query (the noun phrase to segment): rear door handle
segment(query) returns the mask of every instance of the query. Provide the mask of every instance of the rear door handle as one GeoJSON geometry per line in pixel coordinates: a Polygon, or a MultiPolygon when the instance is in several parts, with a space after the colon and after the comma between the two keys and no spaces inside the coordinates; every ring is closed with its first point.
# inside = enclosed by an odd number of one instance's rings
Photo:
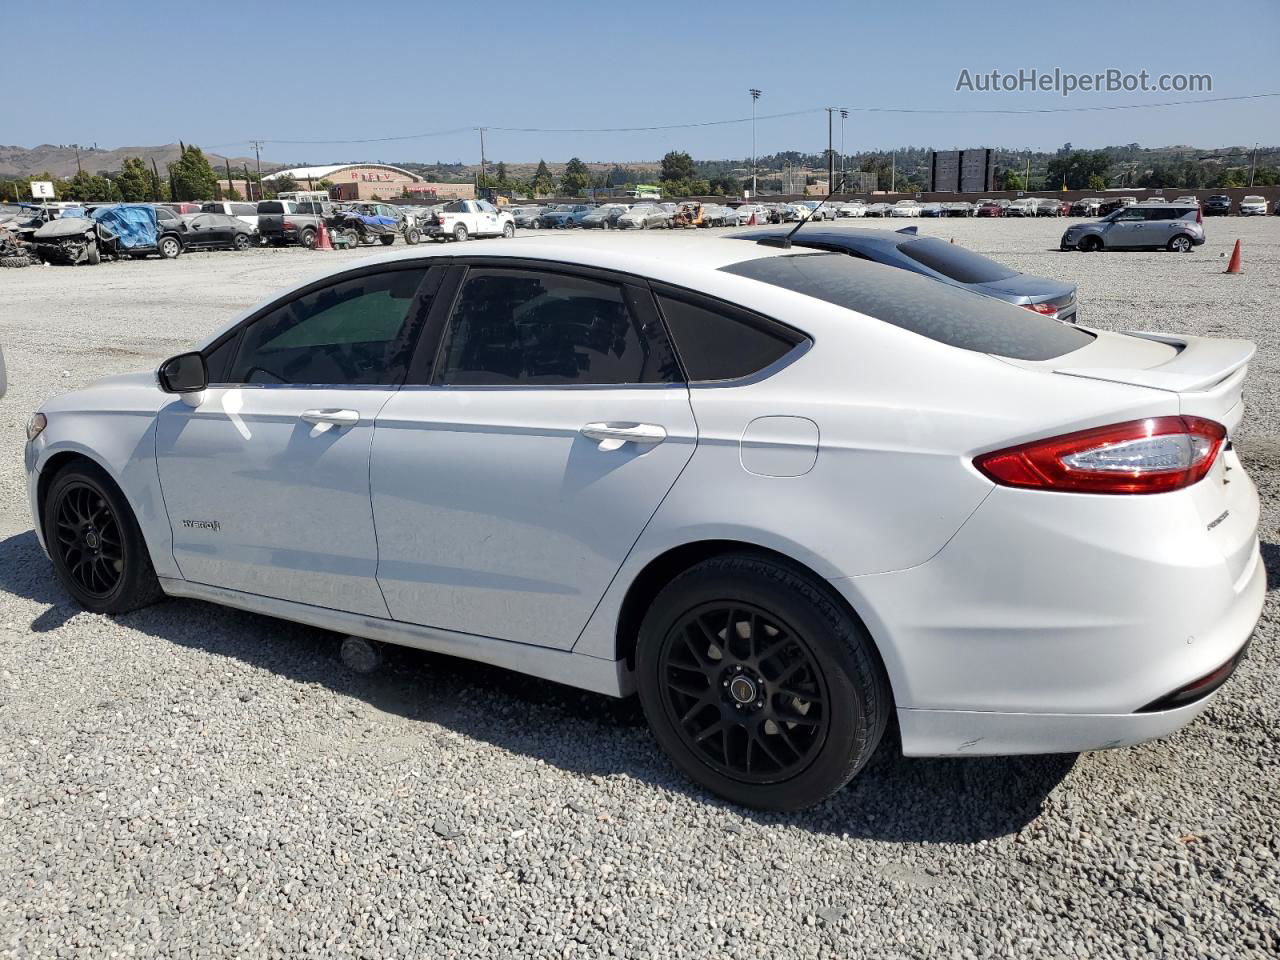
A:
{"type": "Polygon", "coordinates": [[[599,449],[606,452],[618,449],[628,442],[646,445],[659,444],[667,438],[667,432],[662,426],[651,424],[628,424],[601,422],[594,422],[583,425],[579,432],[585,437],[599,442],[599,449]]]}
{"type": "Polygon", "coordinates": [[[356,426],[359,422],[360,418],[357,411],[340,409],[312,409],[304,411],[300,414],[300,419],[314,425],[329,424],[341,427],[356,426]]]}

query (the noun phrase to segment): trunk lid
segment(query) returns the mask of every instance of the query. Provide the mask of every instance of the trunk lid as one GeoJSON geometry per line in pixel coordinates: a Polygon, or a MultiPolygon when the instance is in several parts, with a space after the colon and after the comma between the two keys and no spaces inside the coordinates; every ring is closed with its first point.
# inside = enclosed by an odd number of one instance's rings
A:
{"type": "Polygon", "coordinates": [[[1098,332],[1097,339],[1086,347],[1051,362],[1057,374],[1140,386],[1178,394],[1181,413],[1216,420],[1233,433],[1242,418],[1242,394],[1249,361],[1257,350],[1251,341],[1143,332],[1116,334],[1098,332]]]}

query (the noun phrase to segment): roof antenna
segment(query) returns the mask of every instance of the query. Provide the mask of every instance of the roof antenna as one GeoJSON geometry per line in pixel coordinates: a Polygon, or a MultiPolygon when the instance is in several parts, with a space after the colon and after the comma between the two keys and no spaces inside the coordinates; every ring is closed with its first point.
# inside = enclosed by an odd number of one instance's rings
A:
{"type": "Polygon", "coordinates": [[[843,188],[845,175],[841,174],[837,179],[835,184],[825,198],[815,207],[808,212],[785,237],[768,237],[756,241],[760,245],[773,246],[785,249],[790,249],[792,245],[791,240],[798,230],[808,222],[819,207],[824,206],[839,189],[843,188]]]}

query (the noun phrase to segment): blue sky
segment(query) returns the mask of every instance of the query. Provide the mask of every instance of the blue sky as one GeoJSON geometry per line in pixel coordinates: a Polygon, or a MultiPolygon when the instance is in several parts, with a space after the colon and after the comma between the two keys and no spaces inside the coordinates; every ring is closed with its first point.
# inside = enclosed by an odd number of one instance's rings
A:
{"type": "MultiPolygon", "coordinates": [[[[9,5],[2,20],[9,37],[47,35],[52,41],[6,44],[6,75],[30,78],[25,97],[9,97],[0,125],[0,141],[11,144],[94,143],[110,148],[186,140],[228,153],[251,153],[247,140],[290,141],[374,138],[442,131],[460,131],[390,143],[267,144],[263,159],[286,161],[372,160],[476,161],[480,153],[475,126],[561,128],[666,125],[750,116],[749,87],[761,88],[760,116],[831,106],[959,110],[1100,106],[1204,97],[1204,93],[957,93],[959,72],[1147,70],[1212,74],[1214,97],[1280,92],[1280,2],[1240,0],[1227,6],[1177,0],[1074,0],[1069,4],[963,2],[871,3],[699,3],[589,4],[506,2],[443,5],[398,0],[217,5],[131,0],[127,3],[53,2],[9,5]],[[83,50],[85,69],[49,69],[49,57],[83,50]],[[1216,8],[1231,12],[1213,24],[1205,16],[1216,8]],[[118,90],[112,90],[110,63],[118,63],[118,90]]],[[[1087,147],[1116,143],[1222,145],[1280,141],[1280,98],[1153,109],[1021,115],[851,113],[843,134],[847,152],[912,144],[945,148],[974,146],[1087,147]]],[[[706,159],[749,156],[750,123],[688,129],[605,133],[488,132],[485,155],[491,160],[646,160],[679,148],[706,159]]],[[[758,153],[825,148],[826,113],[758,121],[758,153]]]]}

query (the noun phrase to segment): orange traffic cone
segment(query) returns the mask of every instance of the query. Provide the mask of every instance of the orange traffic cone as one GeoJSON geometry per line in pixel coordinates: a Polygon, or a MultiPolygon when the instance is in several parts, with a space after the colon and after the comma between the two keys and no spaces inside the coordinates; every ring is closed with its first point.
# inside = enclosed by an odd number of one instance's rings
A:
{"type": "Polygon", "coordinates": [[[1241,247],[1240,240],[1237,239],[1228,265],[1224,273],[1231,274],[1238,274],[1242,272],[1241,267],[1241,247]]]}
{"type": "Polygon", "coordinates": [[[753,226],[757,225],[756,214],[753,210],[748,225],[753,226]]]}
{"type": "Polygon", "coordinates": [[[330,251],[334,250],[325,223],[322,218],[319,224],[313,249],[317,250],[330,251]]]}

